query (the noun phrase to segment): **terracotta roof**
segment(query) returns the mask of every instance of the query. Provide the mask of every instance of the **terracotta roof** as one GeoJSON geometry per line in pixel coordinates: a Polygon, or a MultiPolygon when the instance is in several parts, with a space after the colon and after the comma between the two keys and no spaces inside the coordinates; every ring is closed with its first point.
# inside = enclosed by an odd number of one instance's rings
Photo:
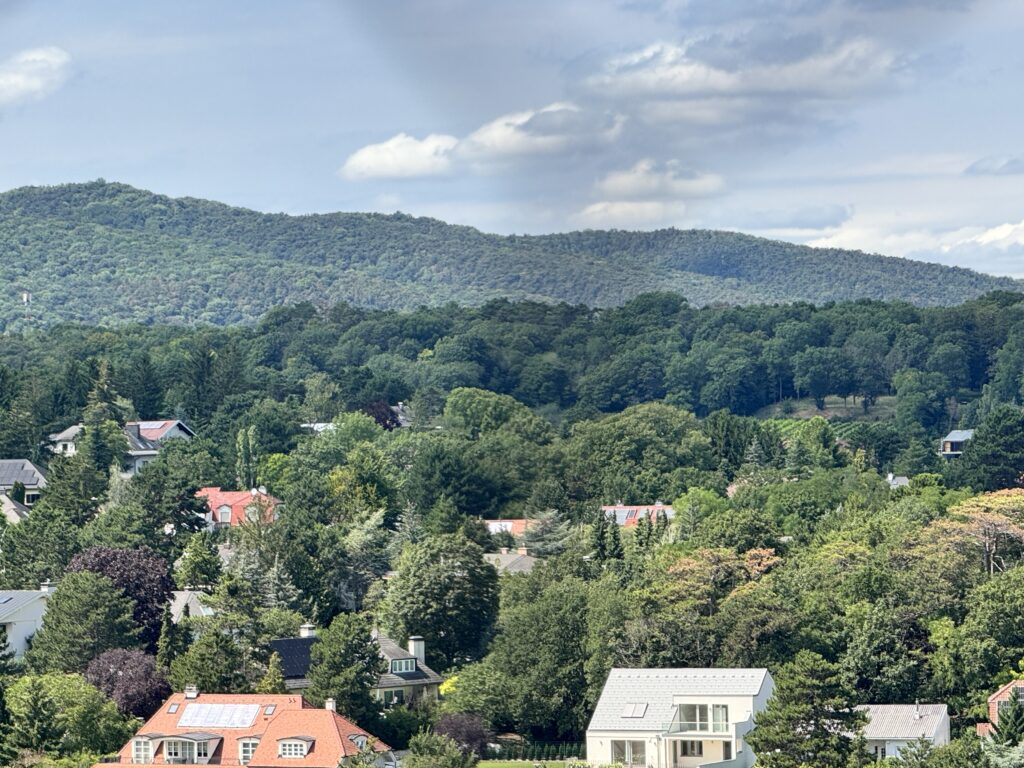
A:
{"type": "Polygon", "coordinates": [[[268,518],[267,522],[272,521],[275,508],[282,502],[267,493],[247,491],[225,491],[218,487],[205,487],[196,492],[196,497],[205,497],[207,505],[215,523],[222,522],[218,511],[227,506],[230,510],[230,526],[237,526],[248,520],[248,510],[252,508],[257,500],[265,505],[268,518]]]}
{"type": "Polygon", "coordinates": [[[492,535],[501,532],[509,532],[514,537],[518,538],[523,536],[531,525],[535,524],[536,520],[526,519],[497,519],[484,521],[492,535]]]}
{"type": "MultiPolygon", "coordinates": [[[[300,766],[306,768],[335,768],[342,759],[359,753],[358,741],[376,738],[335,712],[309,707],[299,695],[228,694],[201,694],[188,700],[183,693],[174,693],[137,732],[136,737],[147,737],[153,741],[153,764],[164,764],[162,748],[165,738],[180,738],[209,741],[212,750],[208,765],[240,766],[239,744],[243,739],[259,738],[259,744],[248,764],[250,768],[275,768],[279,766],[300,766]],[[301,758],[278,758],[278,742],[291,739],[312,739],[308,754],[301,758]]],[[[133,743],[129,741],[120,751],[116,763],[132,764],[133,743]]],[[[375,748],[380,752],[391,752],[387,744],[378,741],[375,748]]]]}
{"type": "Polygon", "coordinates": [[[126,427],[138,425],[141,437],[154,442],[158,442],[163,439],[167,432],[177,425],[184,431],[194,436],[192,430],[183,423],[177,420],[159,420],[155,421],[149,421],[127,422],[126,427]]]}
{"type": "Polygon", "coordinates": [[[676,515],[673,507],[660,502],[648,505],[628,505],[620,503],[612,505],[606,505],[601,507],[603,513],[610,519],[614,519],[619,526],[632,527],[636,525],[641,517],[646,513],[654,523],[659,512],[664,512],[668,519],[672,519],[676,515]]]}

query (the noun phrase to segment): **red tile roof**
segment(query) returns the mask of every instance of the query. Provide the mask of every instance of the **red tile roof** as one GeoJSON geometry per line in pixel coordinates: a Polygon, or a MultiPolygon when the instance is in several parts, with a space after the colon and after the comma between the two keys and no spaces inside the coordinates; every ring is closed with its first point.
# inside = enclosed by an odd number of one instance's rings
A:
{"type": "Polygon", "coordinates": [[[606,505],[601,507],[602,511],[606,516],[614,518],[618,524],[624,527],[634,527],[646,512],[652,522],[656,522],[658,512],[665,512],[669,518],[674,516],[673,506],[658,502],[654,504],[646,505],[628,505],[619,503],[614,505],[606,505]]]}
{"type": "Polygon", "coordinates": [[[249,510],[254,509],[257,504],[262,504],[265,510],[266,522],[272,522],[274,518],[274,511],[281,502],[274,497],[266,493],[247,491],[225,491],[218,487],[205,487],[196,492],[196,497],[205,497],[212,519],[214,523],[221,523],[220,510],[224,507],[230,508],[230,526],[238,526],[249,519],[249,510]]]}
{"type": "MultiPolygon", "coordinates": [[[[152,744],[153,764],[166,764],[163,754],[163,742],[168,738],[183,737],[193,740],[203,737],[210,743],[211,753],[207,765],[240,766],[240,741],[258,738],[259,742],[248,764],[249,768],[277,768],[281,766],[295,766],[299,768],[336,768],[342,759],[359,753],[358,742],[376,738],[332,710],[310,708],[299,695],[202,694],[188,700],[181,692],[172,695],[137,733],[135,737],[148,737],[152,744]],[[301,739],[310,743],[307,754],[301,758],[277,756],[279,741],[301,739]],[[224,725],[233,715],[236,721],[231,725],[224,725]]],[[[129,741],[120,751],[116,763],[132,764],[133,742],[129,741]]],[[[390,747],[376,740],[375,750],[389,753],[390,747]]]]}
{"type": "Polygon", "coordinates": [[[508,531],[514,537],[518,538],[523,536],[529,527],[537,522],[531,519],[496,519],[484,521],[487,526],[490,533],[493,534],[503,531],[508,531]]]}

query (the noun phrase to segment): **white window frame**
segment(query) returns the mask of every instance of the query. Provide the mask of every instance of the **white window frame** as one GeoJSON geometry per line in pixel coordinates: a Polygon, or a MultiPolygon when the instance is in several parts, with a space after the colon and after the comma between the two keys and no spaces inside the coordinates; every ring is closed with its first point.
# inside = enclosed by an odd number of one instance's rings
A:
{"type": "Polygon", "coordinates": [[[680,753],[681,757],[703,757],[703,741],[697,740],[685,740],[681,742],[680,753]]]}
{"type": "Polygon", "coordinates": [[[152,764],[153,760],[153,746],[151,740],[144,738],[135,738],[132,744],[132,764],[152,764]]]}
{"type": "Polygon", "coordinates": [[[727,704],[714,704],[711,708],[711,727],[713,732],[718,733],[724,733],[729,731],[729,709],[727,704]]]}
{"type": "Polygon", "coordinates": [[[278,752],[278,757],[283,758],[300,759],[305,757],[307,753],[309,745],[304,741],[300,740],[284,740],[279,743],[278,752]]]}
{"type": "Polygon", "coordinates": [[[251,760],[259,744],[259,739],[249,738],[239,740],[239,760],[242,765],[247,765],[251,760]]]}
{"type": "Polygon", "coordinates": [[[611,741],[612,747],[611,759],[616,760],[614,746],[617,742],[623,744],[623,753],[624,759],[623,764],[631,768],[639,768],[646,765],[646,757],[647,745],[646,741],[638,739],[628,740],[616,739],[611,741]],[[640,745],[643,754],[635,757],[633,748],[636,744],[640,745]]]}
{"type": "Polygon", "coordinates": [[[396,659],[391,661],[391,671],[393,674],[402,673],[407,673],[416,671],[416,659],[396,659]]]}
{"type": "Polygon", "coordinates": [[[195,755],[196,759],[209,759],[210,755],[209,745],[209,741],[200,741],[195,743],[195,755]]]}
{"type": "Polygon", "coordinates": [[[180,761],[187,764],[194,762],[196,754],[196,746],[195,742],[181,739],[168,739],[164,741],[163,750],[165,761],[171,760],[180,761]]]}
{"type": "Polygon", "coordinates": [[[391,706],[403,704],[405,703],[405,690],[401,688],[395,689],[385,689],[383,692],[383,701],[386,706],[391,706]]]}

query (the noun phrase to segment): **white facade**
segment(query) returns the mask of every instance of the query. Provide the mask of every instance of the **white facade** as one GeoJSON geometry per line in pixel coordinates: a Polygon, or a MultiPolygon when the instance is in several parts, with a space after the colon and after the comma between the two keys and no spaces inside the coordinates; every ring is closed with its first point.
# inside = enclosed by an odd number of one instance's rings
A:
{"type": "Polygon", "coordinates": [[[0,623],[7,632],[8,649],[20,658],[28,649],[31,639],[42,626],[46,610],[50,587],[46,585],[38,591],[20,590],[0,591],[0,623]]]}
{"type": "Polygon", "coordinates": [[[877,760],[896,757],[909,745],[923,738],[935,747],[948,744],[950,739],[950,724],[947,705],[943,704],[898,704],[894,705],[865,705],[858,708],[867,715],[868,721],[864,729],[867,751],[877,760]]]}
{"type": "Polygon", "coordinates": [[[587,757],[592,765],[620,764],[645,768],[750,768],[754,763],[754,756],[744,738],[753,727],[754,716],[764,708],[774,689],[773,681],[766,670],[678,670],[613,670],[587,732],[587,757]]]}

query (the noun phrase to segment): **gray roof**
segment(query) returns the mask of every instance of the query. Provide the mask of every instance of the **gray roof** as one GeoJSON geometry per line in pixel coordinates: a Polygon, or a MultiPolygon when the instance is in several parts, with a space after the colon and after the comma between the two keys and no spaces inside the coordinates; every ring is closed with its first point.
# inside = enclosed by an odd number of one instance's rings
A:
{"type": "Polygon", "coordinates": [[[869,721],[864,730],[864,737],[869,740],[914,740],[921,737],[934,738],[947,713],[947,704],[897,704],[895,705],[864,705],[857,708],[868,713],[869,721]]]}
{"type": "Polygon", "coordinates": [[[22,608],[39,599],[45,600],[48,594],[40,590],[5,590],[0,592],[0,622],[4,622],[11,616],[22,608]]]}
{"type": "Polygon", "coordinates": [[[392,639],[379,634],[376,639],[379,646],[381,654],[388,662],[388,670],[380,676],[376,687],[381,689],[417,685],[439,684],[443,682],[443,678],[422,662],[417,661],[416,668],[413,672],[391,673],[390,668],[391,661],[405,659],[415,659],[415,656],[392,639]]]}
{"type": "Polygon", "coordinates": [[[13,499],[6,493],[0,491],[0,509],[4,518],[8,524],[16,524],[27,518],[29,513],[29,508],[13,499]]]}
{"type": "Polygon", "coordinates": [[[508,552],[506,553],[488,553],[484,554],[484,559],[495,567],[499,573],[529,573],[539,561],[539,559],[529,555],[516,552],[508,552]]]}
{"type": "Polygon", "coordinates": [[[769,678],[768,669],[730,669],[679,668],[675,669],[614,669],[610,672],[587,731],[662,731],[665,724],[672,721],[675,713],[674,696],[701,696],[711,698],[722,696],[754,696],[760,692],[769,678]]]}
{"type": "Polygon", "coordinates": [[[82,423],[72,425],[57,433],[50,434],[48,439],[52,442],[61,442],[74,441],[84,428],[82,423]]]}
{"type": "Polygon", "coordinates": [[[0,460],[0,489],[7,490],[11,489],[17,481],[29,489],[43,488],[47,485],[43,471],[26,459],[13,459],[11,460],[0,460]]]}
{"type": "Polygon", "coordinates": [[[975,430],[971,429],[965,430],[952,430],[943,440],[943,442],[949,441],[950,442],[963,442],[972,439],[975,430]]]}

